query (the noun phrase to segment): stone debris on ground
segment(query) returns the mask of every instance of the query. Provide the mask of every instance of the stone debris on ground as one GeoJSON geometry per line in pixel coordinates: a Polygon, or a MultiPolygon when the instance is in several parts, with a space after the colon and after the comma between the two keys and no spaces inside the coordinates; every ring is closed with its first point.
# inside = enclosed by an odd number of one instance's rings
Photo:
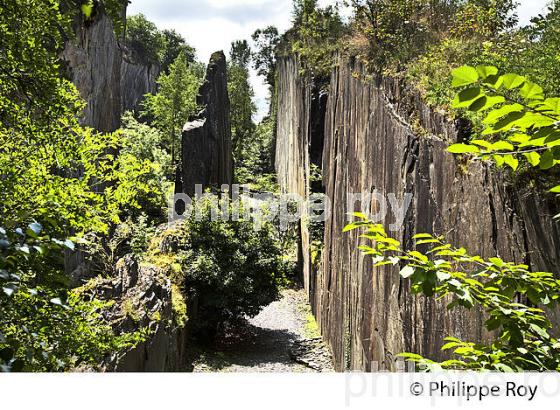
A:
{"type": "Polygon", "coordinates": [[[309,308],[306,301],[305,292],[301,290],[287,290],[282,293],[282,298],[266,307],[256,317],[248,319],[244,325],[234,330],[218,345],[214,349],[204,348],[198,352],[198,357],[193,361],[193,372],[251,372],[294,373],[333,372],[332,358],[329,350],[320,337],[310,337],[306,326],[309,320],[305,315],[309,308]]]}

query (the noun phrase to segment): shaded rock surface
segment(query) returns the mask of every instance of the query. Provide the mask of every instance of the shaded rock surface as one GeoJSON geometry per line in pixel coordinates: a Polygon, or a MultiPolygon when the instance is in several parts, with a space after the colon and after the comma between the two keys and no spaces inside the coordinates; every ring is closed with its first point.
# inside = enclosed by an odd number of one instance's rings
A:
{"type": "Polygon", "coordinates": [[[233,165],[230,118],[230,104],[227,86],[227,68],[225,55],[221,52],[217,52],[212,55],[207,70],[205,79],[200,89],[197,101],[203,108],[200,114],[185,125],[182,134],[182,162],[177,174],[176,192],[185,193],[194,197],[196,185],[202,185],[203,189],[210,188],[220,188],[222,184],[232,185],[233,176],[233,165]]]}
{"type": "Polygon", "coordinates": [[[131,332],[146,329],[149,333],[148,337],[134,348],[110,358],[104,365],[105,371],[118,372],[150,372],[181,371],[186,368],[186,362],[187,330],[174,325],[174,316],[172,308],[172,290],[171,283],[162,270],[154,266],[140,264],[133,256],[129,255],[120,260],[117,265],[117,273],[115,278],[109,279],[97,279],[91,286],[98,299],[116,301],[113,305],[104,312],[104,316],[112,325],[116,333],[131,332]]]}
{"type": "Polygon", "coordinates": [[[75,24],[75,38],[70,39],[66,44],[61,54],[61,58],[66,64],[66,70],[70,80],[74,83],[87,105],[83,114],[82,123],[101,132],[112,132],[119,128],[121,116],[124,111],[131,110],[137,111],[145,94],[156,92],[156,80],[160,70],[159,65],[141,58],[134,51],[122,45],[115,33],[113,23],[108,16],[101,12],[95,14],[91,21],[85,21],[79,16],[75,24]]]}
{"type": "MultiPolygon", "coordinates": [[[[436,360],[444,358],[440,350],[444,337],[451,335],[468,340],[483,340],[489,336],[484,332],[482,315],[477,310],[447,312],[446,302],[411,295],[409,282],[401,279],[396,270],[386,267],[373,268],[371,258],[363,256],[356,248],[361,242],[357,233],[341,234],[347,222],[348,193],[379,193],[385,198],[394,193],[398,204],[402,204],[407,193],[412,198],[403,223],[390,234],[409,248],[416,233],[443,234],[454,245],[466,247],[470,253],[527,263],[535,270],[554,271],[560,261],[560,231],[552,216],[558,213],[551,201],[520,183],[506,180],[506,176],[482,163],[463,163],[445,150],[449,143],[461,140],[463,127],[446,119],[426,106],[418,95],[404,84],[387,78],[376,84],[359,63],[341,59],[332,76],[326,114],[323,159],[324,183],[333,211],[325,226],[325,244],[321,272],[309,277],[310,299],[322,332],[333,353],[336,369],[394,369],[396,357],[401,352],[415,352],[436,360]]],[[[291,98],[304,123],[298,127],[305,130],[306,100],[296,97],[307,90],[296,91],[301,82],[295,70],[280,63],[279,101],[291,98]]],[[[277,167],[286,175],[287,187],[298,188],[305,184],[307,158],[295,160],[291,150],[284,148],[277,151],[277,167]]],[[[278,132],[279,146],[298,145],[298,156],[309,156],[308,137],[295,129],[292,133],[278,132]]],[[[374,214],[379,210],[379,203],[373,199],[364,203],[364,211],[374,214]]],[[[390,212],[380,222],[387,227],[395,223],[394,213],[390,212]]],[[[279,130],[295,125],[278,123],[279,130]]],[[[290,121],[289,117],[279,116],[279,121],[290,121]]]]}
{"type": "MultiPolygon", "coordinates": [[[[277,120],[275,166],[279,185],[283,193],[297,194],[300,198],[307,198],[310,194],[310,158],[309,154],[310,140],[309,124],[310,122],[311,88],[309,80],[300,77],[300,67],[297,61],[291,58],[279,58],[277,63],[278,75],[278,105],[277,120]]],[[[303,274],[304,289],[309,292],[311,268],[310,247],[310,236],[306,221],[308,213],[304,209],[304,214],[300,221],[299,229],[298,254],[300,269],[303,274]]]]}
{"type": "Polygon", "coordinates": [[[83,98],[87,103],[82,120],[83,124],[102,132],[112,132],[119,128],[121,113],[121,75],[122,53],[115,34],[112,22],[105,14],[97,14],[92,20],[85,22],[80,16],[76,24],[75,37],[67,42],[60,57],[66,62],[67,71],[70,79],[75,85],[83,98]]]}
{"type": "Polygon", "coordinates": [[[157,85],[156,81],[160,73],[160,68],[159,64],[139,58],[133,50],[123,47],[123,60],[121,66],[121,111],[124,112],[130,110],[136,112],[140,111],[142,102],[146,94],[155,94],[157,90],[157,85]]]}

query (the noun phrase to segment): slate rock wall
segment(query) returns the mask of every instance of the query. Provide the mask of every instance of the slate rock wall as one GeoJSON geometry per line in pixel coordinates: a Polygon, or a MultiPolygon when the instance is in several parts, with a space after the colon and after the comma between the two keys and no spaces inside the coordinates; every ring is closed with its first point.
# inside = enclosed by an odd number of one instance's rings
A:
{"type": "MultiPolygon", "coordinates": [[[[340,59],[332,75],[325,119],[323,161],[323,182],[334,212],[326,222],[322,269],[310,277],[310,299],[323,334],[333,353],[337,370],[384,368],[394,370],[396,357],[401,352],[415,352],[434,359],[443,359],[440,349],[444,337],[451,335],[469,340],[483,340],[489,336],[484,332],[482,315],[476,310],[465,312],[447,312],[446,303],[412,295],[408,281],[400,279],[397,268],[373,268],[370,257],[364,257],[356,248],[361,243],[357,233],[342,234],[347,221],[347,193],[379,193],[386,198],[393,193],[400,204],[408,193],[412,199],[403,223],[392,235],[406,246],[411,246],[413,235],[425,232],[445,235],[452,244],[466,247],[469,252],[487,257],[498,256],[506,260],[525,262],[537,270],[555,271],[560,264],[560,230],[553,217],[558,211],[550,199],[538,195],[521,182],[509,181],[505,175],[482,163],[465,163],[445,150],[448,145],[464,137],[463,124],[451,122],[425,105],[419,95],[402,83],[388,78],[377,81],[355,60],[340,59]]],[[[296,187],[305,182],[307,158],[295,161],[289,149],[280,149],[277,153],[277,166],[286,175],[295,175],[289,186],[296,187]]],[[[279,146],[290,146],[307,143],[305,133],[278,133],[279,146]]],[[[279,100],[300,93],[294,90],[300,78],[282,80],[280,73],[279,100]]],[[[295,112],[307,110],[306,100],[293,101],[295,112]]],[[[377,201],[365,204],[365,210],[374,213],[379,210],[377,201]]],[[[396,221],[390,211],[381,222],[387,227],[396,221]]],[[[313,151],[313,144],[298,151],[304,157],[313,151]]],[[[281,122],[291,119],[279,116],[279,129],[286,128],[281,122]]],[[[299,128],[305,128],[305,113],[301,112],[303,123],[299,128]]]]}

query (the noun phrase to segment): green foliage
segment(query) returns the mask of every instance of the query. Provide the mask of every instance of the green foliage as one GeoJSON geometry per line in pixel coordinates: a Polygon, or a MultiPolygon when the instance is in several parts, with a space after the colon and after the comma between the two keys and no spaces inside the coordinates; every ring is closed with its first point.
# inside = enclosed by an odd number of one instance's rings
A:
{"type": "Polygon", "coordinates": [[[121,194],[117,188],[106,191],[108,181],[123,180],[124,175],[114,176],[115,166],[111,153],[118,145],[118,135],[101,135],[80,126],[78,120],[84,105],[73,85],[61,77],[57,54],[63,43],[61,27],[68,29],[70,17],[59,11],[57,2],[45,0],[14,4],[10,2],[2,4],[0,29],[2,70],[0,70],[0,165],[2,172],[0,191],[4,193],[0,207],[0,219],[6,221],[22,221],[33,219],[40,221],[56,220],[63,235],[73,229],[79,231],[107,231],[109,221],[118,219],[119,203],[113,201],[115,194],[121,194]],[[23,16],[20,11],[21,6],[27,11],[23,16]]]}
{"type": "MultiPolygon", "coordinates": [[[[173,256],[173,263],[180,263],[180,276],[173,281],[183,290],[187,301],[196,301],[196,325],[202,333],[214,333],[222,323],[240,320],[245,316],[254,316],[264,306],[279,298],[279,288],[282,278],[281,254],[271,224],[266,224],[259,230],[254,229],[253,222],[244,220],[234,221],[212,220],[212,205],[201,200],[198,205],[202,207],[198,218],[194,212],[176,231],[169,234],[175,237],[177,251],[173,256]]],[[[157,260],[163,257],[158,249],[152,257],[157,260]]]]}
{"type": "Polygon", "coordinates": [[[328,78],[334,65],[335,52],[339,47],[339,40],[344,32],[344,27],[339,14],[338,6],[330,6],[323,8],[319,8],[316,0],[295,0],[294,5],[294,20],[293,29],[286,35],[291,47],[290,51],[298,55],[305,70],[313,77],[328,78]]]}
{"type": "Polygon", "coordinates": [[[188,62],[193,63],[195,59],[196,50],[186,42],[186,40],[178,33],[174,30],[163,30],[162,33],[165,45],[162,55],[161,66],[163,72],[168,73],[171,65],[181,53],[184,54],[188,62]]]}
{"type": "Polygon", "coordinates": [[[195,66],[189,63],[185,53],[180,53],[176,60],[170,65],[169,74],[162,74],[157,81],[159,88],[158,94],[147,94],[144,103],[145,110],[144,115],[151,116],[154,126],[165,135],[165,146],[170,147],[171,161],[171,168],[165,170],[168,179],[173,180],[175,173],[175,166],[179,158],[178,151],[180,147],[181,130],[188,118],[196,113],[198,108],[196,97],[202,79],[198,76],[200,72],[195,66]]]}
{"type": "Polygon", "coordinates": [[[510,1],[469,1],[460,6],[445,31],[440,33],[436,39],[428,45],[426,51],[408,63],[406,69],[406,75],[409,81],[419,89],[430,104],[454,112],[451,108],[454,93],[448,80],[449,70],[466,64],[471,66],[488,65],[497,67],[500,72],[514,72],[529,78],[541,85],[547,94],[557,94],[560,86],[558,68],[558,36],[560,20],[558,10],[559,0],[554,0],[546,15],[537,16],[527,27],[513,27],[516,20],[514,12],[516,6],[510,1]]]}
{"type": "MultiPolygon", "coordinates": [[[[165,137],[162,132],[155,128],[137,121],[131,113],[127,111],[122,118],[122,127],[120,131],[121,143],[119,161],[124,162],[127,158],[142,165],[146,172],[139,178],[135,178],[134,183],[141,182],[136,191],[138,205],[129,211],[126,215],[136,217],[141,210],[154,220],[162,222],[166,215],[167,196],[173,188],[173,182],[166,173],[172,167],[171,156],[167,150],[165,137]]],[[[134,175],[125,169],[124,173],[130,177],[134,175]]]]}
{"type": "Polygon", "coordinates": [[[185,39],[176,30],[159,30],[155,24],[147,19],[143,14],[140,14],[127,17],[126,44],[140,55],[143,60],[160,64],[163,73],[168,74],[171,66],[181,53],[189,63],[195,62],[195,49],[187,43],[185,39]]]}
{"type": "Polygon", "coordinates": [[[467,144],[455,144],[449,147],[449,151],[456,154],[469,153],[475,154],[483,160],[492,160],[499,166],[506,165],[516,171],[521,163],[544,170],[549,170],[560,163],[560,98],[545,98],[542,87],[532,82],[525,77],[515,74],[498,75],[498,68],[490,66],[480,66],[476,67],[464,66],[453,71],[453,86],[460,89],[453,103],[454,108],[470,110],[482,116],[482,129],[479,136],[467,144]]]}
{"type": "Polygon", "coordinates": [[[398,0],[394,1],[376,0],[351,0],[356,14],[354,25],[355,36],[366,36],[368,47],[364,57],[371,62],[374,68],[381,70],[394,65],[398,70],[400,65],[417,56],[426,49],[427,45],[437,37],[437,33],[445,30],[445,24],[452,19],[460,1],[449,1],[436,2],[425,0],[398,0]]]}
{"type": "Polygon", "coordinates": [[[97,366],[106,355],[134,345],[134,335],[115,336],[109,324],[100,315],[106,304],[96,300],[83,300],[78,292],[67,291],[65,286],[66,278],[63,273],[62,256],[63,249],[74,249],[74,243],[68,240],[60,240],[49,235],[41,224],[34,222],[26,228],[6,229],[0,228],[0,367],[1,371],[60,371],[81,365],[97,366]]]}
{"type": "Polygon", "coordinates": [[[231,43],[230,58],[230,64],[238,66],[248,69],[252,57],[251,54],[251,50],[247,40],[237,40],[231,43]]]}
{"type": "Polygon", "coordinates": [[[550,334],[552,326],[542,307],[556,307],[560,299],[560,281],[550,273],[530,271],[528,265],[509,263],[497,258],[484,259],[478,256],[470,256],[464,248],[455,248],[445,242],[443,238],[421,233],[414,237],[416,249],[429,249],[424,252],[404,250],[398,241],[389,237],[382,226],[368,221],[364,215],[356,214],[359,220],[347,226],[344,231],[359,229],[364,231],[361,237],[371,241],[371,245],[360,246],[361,251],[373,258],[376,266],[401,265],[400,276],[410,281],[412,291],[417,294],[449,300],[448,308],[452,310],[460,307],[470,309],[477,307],[483,308],[487,318],[485,325],[486,329],[493,332],[494,338],[489,344],[465,342],[455,338],[447,338],[442,350],[451,350],[458,358],[438,363],[414,354],[402,355],[418,363],[427,370],[447,369],[508,371],[544,370],[560,370],[560,342],[550,334]],[[515,295],[520,295],[524,303],[511,301],[515,295]]]}
{"type": "Polygon", "coordinates": [[[120,133],[100,134],[80,126],[79,119],[85,105],[74,86],[62,77],[58,55],[70,30],[70,22],[78,12],[90,13],[92,19],[99,7],[123,7],[119,1],[94,2],[94,7],[79,11],[84,3],[38,0],[19,2],[3,2],[0,6],[0,58],[2,65],[0,72],[0,165],[2,169],[0,215],[0,277],[0,344],[2,369],[36,371],[65,370],[82,364],[97,365],[104,356],[134,343],[135,335],[115,336],[100,314],[106,305],[68,290],[69,279],[65,274],[62,260],[63,252],[73,250],[74,243],[56,238],[65,238],[74,233],[79,237],[86,233],[108,233],[112,225],[139,207],[141,202],[158,192],[153,184],[154,164],[136,157],[120,133]],[[26,221],[36,221],[24,228],[26,221]]]}
{"type": "MultiPolygon", "coordinates": [[[[495,41],[505,32],[513,28],[517,20],[514,11],[517,4],[511,0],[444,0],[440,1],[424,0],[399,0],[395,1],[377,0],[352,0],[356,16],[354,24],[354,38],[366,37],[368,45],[366,51],[357,52],[380,71],[399,72],[409,63],[417,64],[416,59],[431,55],[439,57],[427,61],[428,65],[420,64],[430,71],[429,61],[437,63],[457,59],[453,54],[449,55],[439,49],[442,44],[448,46],[453,45],[457,49],[466,49],[468,57],[473,46],[488,41],[495,41]]],[[[460,55],[460,64],[467,63],[460,55]]]]}
{"type": "Polygon", "coordinates": [[[242,184],[250,184],[254,190],[264,192],[276,192],[277,188],[275,179],[273,162],[275,145],[274,134],[274,120],[268,116],[260,123],[256,127],[255,131],[251,134],[249,138],[245,139],[236,159],[235,178],[236,182],[242,184]]]}
{"type": "Polygon", "coordinates": [[[155,24],[147,19],[142,13],[137,15],[129,16],[127,19],[126,36],[126,44],[138,52],[147,60],[157,62],[162,62],[164,51],[166,43],[165,40],[165,36],[160,32],[155,24]]]}
{"type": "Polygon", "coordinates": [[[252,55],[254,67],[257,70],[257,74],[264,77],[271,88],[274,88],[276,71],[276,59],[275,50],[280,41],[279,33],[277,28],[273,26],[269,26],[265,28],[256,30],[252,35],[252,39],[255,44],[256,51],[252,55]]]}
{"type": "Polygon", "coordinates": [[[256,111],[256,107],[253,101],[254,93],[250,83],[249,75],[250,49],[246,41],[238,41],[231,44],[230,61],[228,65],[228,92],[230,99],[230,118],[232,130],[232,148],[235,161],[238,165],[255,131],[255,125],[252,118],[256,111]]]}

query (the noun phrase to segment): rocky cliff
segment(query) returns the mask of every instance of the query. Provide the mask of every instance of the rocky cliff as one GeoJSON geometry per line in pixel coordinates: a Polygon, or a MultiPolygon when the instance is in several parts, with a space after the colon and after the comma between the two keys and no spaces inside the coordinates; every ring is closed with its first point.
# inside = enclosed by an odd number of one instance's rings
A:
{"type": "Polygon", "coordinates": [[[176,191],[194,196],[195,192],[195,185],[200,184],[204,189],[212,187],[219,189],[222,184],[232,185],[233,176],[233,165],[230,118],[230,105],[227,84],[227,67],[224,52],[217,52],[212,55],[208,66],[205,79],[200,89],[197,102],[202,108],[200,114],[185,125],[182,134],[182,158],[181,165],[177,172],[176,191]]]}
{"type": "MultiPolygon", "coordinates": [[[[310,157],[309,153],[310,139],[310,126],[311,87],[309,79],[299,77],[299,64],[293,58],[279,58],[277,63],[278,71],[277,79],[279,88],[278,99],[277,128],[276,152],[275,156],[276,162],[275,166],[279,185],[283,193],[296,194],[303,198],[308,197],[310,193],[310,157]]],[[[309,281],[311,269],[310,254],[310,233],[304,218],[300,219],[298,245],[299,263],[303,276],[304,288],[309,291],[309,281]]]]}
{"type": "Polygon", "coordinates": [[[69,79],[74,83],[87,104],[82,120],[83,124],[102,132],[112,132],[119,128],[122,112],[129,110],[137,110],[144,95],[156,91],[156,80],[160,70],[157,64],[139,59],[132,50],[128,49],[121,44],[115,33],[113,24],[109,17],[100,12],[93,16],[91,20],[84,21],[82,17],[78,17],[75,23],[75,37],[68,41],[61,55],[62,60],[66,62],[66,69],[69,79]]]}
{"type": "Polygon", "coordinates": [[[156,81],[160,73],[160,68],[159,64],[139,58],[133,50],[123,47],[123,60],[121,66],[121,78],[120,82],[121,92],[121,111],[124,112],[129,110],[137,112],[141,109],[141,103],[145,94],[154,94],[157,90],[157,85],[156,81]]]}
{"type": "MultiPolygon", "coordinates": [[[[435,359],[443,358],[440,349],[443,338],[450,335],[469,340],[485,338],[481,314],[476,311],[449,314],[444,303],[411,295],[408,281],[400,279],[397,271],[386,267],[374,268],[370,258],[364,256],[356,249],[360,242],[356,234],[341,234],[347,222],[347,201],[349,193],[380,193],[384,198],[393,193],[400,205],[409,194],[412,200],[401,225],[391,235],[409,247],[414,234],[424,232],[442,234],[453,244],[467,247],[469,252],[527,263],[537,270],[554,270],[560,263],[560,230],[552,218],[556,210],[547,201],[520,183],[506,181],[505,176],[483,163],[464,163],[446,151],[448,144],[464,137],[463,127],[428,108],[417,94],[402,83],[387,78],[376,83],[358,62],[341,59],[332,75],[324,129],[323,169],[325,190],[332,204],[333,214],[326,220],[322,268],[318,274],[309,277],[311,301],[322,331],[332,349],[338,370],[353,369],[370,370],[376,367],[394,369],[396,354],[406,351],[419,353],[435,359]]],[[[279,65],[280,75],[289,79],[279,83],[279,101],[292,99],[303,120],[298,127],[304,129],[314,122],[312,118],[306,126],[305,113],[312,106],[299,97],[298,81],[289,63],[279,65]]],[[[279,169],[300,179],[290,185],[305,184],[305,159],[295,163],[290,150],[280,149],[277,154],[279,169]]],[[[314,149],[305,133],[280,133],[278,145],[300,144],[302,156],[310,156],[314,149]]],[[[374,213],[379,210],[379,203],[373,199],[365,203],[365,210],[374,213]]],[[[386,227],[395,223],[395,216],[390,211],[381,221],[386,227]]],[[[279,129],[287,127],[279,123],[279,129]]]]}
{"type": "Polygon", "coordinates": [[[173,311],[173,287],[165,269],[157,266],[139,262],[134,256],[130,255],[117,262],[115,278],[97,278],[85,286],[91,288],[98,299],[111,301],[112,305],[103,312],[118,334],[125,332],[136,332],[142,329],[146,334],[145,340],[136,346],[109,359],[103,364],[105,371],[118,372],[157,372],[184,371],[187,367],[186,351],[187,343],[187,327],[177,325],[177,313],[173,311]]]}
{"type": "Polygon", "coordinates": [[[83,21],[82,17],[78,18],[75,24],[75,38],[69,39],[60,57],[65,61],[70,80],[74,83],[87,104],[82,120],[83,124],[102,132],[111,132],[120,127],[121,107],[121,76],[122,54],[110,19],[104,14],[98,14],[90,21],[83,21]]]}

